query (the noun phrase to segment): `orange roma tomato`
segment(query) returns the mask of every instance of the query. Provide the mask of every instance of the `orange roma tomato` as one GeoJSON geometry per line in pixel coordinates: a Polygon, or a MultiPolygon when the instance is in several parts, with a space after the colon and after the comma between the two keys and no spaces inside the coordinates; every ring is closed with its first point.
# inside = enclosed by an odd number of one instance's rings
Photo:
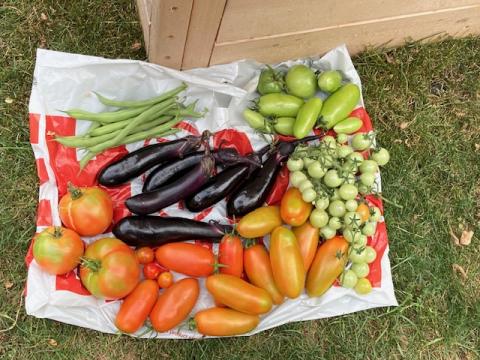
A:
{"type": "Polygon", "coordinates": [[[197,330],[200,334],[211,336],[230,336],[244,334],[254,329],[258,324],[260,320],[258,315],[252,315],[243,313],[230,309],[215,307],[199,311],[194,317],[197,330]]]}
{"type": "Polygon", "coordinates": [[[255,238],[264,236],[268,234],[276,227],[282,225],[282,220],[280,214],[279,206],[267,206],[265,207],[261,207],[249,213],[242,218],[237,225],[236,230],[242,237],[249,238],[255,238]]]}
{"type": "Polygon", "coordinates": [[[63,196],[59,203],[59,213],[62,223],[67,227],[75,231],[82,236],[92,236],[104,233],[111,224],[113,216],[113,208],[112,201],[107,192],[98,187],[92,187],[78,188],[69,183],[68,188],[68,193],[63,196]]]}
{"type": "Polygon", "coordinates": [[[217,300],[221,303],[231,308],[245,313],[257,315],[267,313],[272,308],[272,300],[269,294],[266,290],[255,286],[241,279],[234,276],[222,274],[217,274],[208,277],[206,281],[206,288],[213,296],[217,300]]]}
{"type": "Polygon", "coordinates": [[[243,245],[241,239],[237,236],[226,234],[222,239],[219,245],[218,259],[218,263],[222,265],[219,270],[221,274],[227,274],[239,277],[241,277],[243,270],[243,245]]]}
{"type": "Polygon", "coordinates": [[[281,217],[283,221],[287,224],[294,226],[299,226],[305,223],[309,216],[312,210],[312,204],[304,201],[302,197],[302,193],[295,187],[292,187],[287,190],[281,201],[280,210],[281,217]]]}
{"type": "Polygon", "coordinates": [[[151,248],[147,247],[143,247],[139,248],[135,251],[137,259],[138,260],[140,264],[147,264],[153,262],[154,258],[154,252],[151,248]]]}
{"type": "Polygon", "coordinates": [[[115,324],[118,329],[125,333],[134,333],[142,326],[148,317],[158,297],[158,286],[156,282],[152,280],[144,280],[138,284],[136,288],[125,298],[115,319],[115,324]]]}
{"type": "Polygon", "coordinates": [[[356,214],[357,212],[360,216],[363,223],[364,222],[368,220],[370,216],[370,210],[367,204],[363,203],[360,203],[357,208],[356,210],[356,214]]]}
{"type": "Polygon", "coordinates": [[[150,314],[150,318],[153,328],[159,332],[164,332],[170,330],[178,325],[187,318],[197,301],[200,290],[199,285],[197,280],[193,278],[185,278],[178,281],[161,293],[150,314]]]}
{"type": "Polygon", "coordinates": [[[84,252],[84,245],[79,235],[72,230],[60,227],[48,227],[35,237],[33,247],[33,254],[34,258],[40,267],[45,271],[53,275],[58,275],[67,273],[77,267],[84,252]]]}
{"type": "Polygon", "coordinates": [[[283,295],[293,299],[299,296],[303,289],[305,281],[305,271],[302,257],[298,243],[293,232],[285,227],[277,227],[272,233],[270,241],[270,259],[275,282],[279,290],[283,295]]]}
{"type": "Polygon", "coordinates": [[[173,283],[173,277],[172,273],[167,271],[160,274],[157,279],[158,284],[160,288],[169,288],[173,283]]]}
{"type": "Polygon", "coordinates": [[[284,297],[280,292],[277,287],[274,280],[268,252],[263,245],[257,244],[244,249],[244,266],[247,277],[252,284],[266,290],[270,295],[274,304],[282,304],[284,297]]]}
{"type": "Polygon", "coordinates": [[[170,270],[191,276],[198,277],[202,277],[207,276],[213,273],[215,264],[215,258],[213,253],[211,250],[199,245],[188,243],[170,243],[159,247],[156,251],[155,256],[159,264],[170,270]]]}
{"type": "Polygon", "coordinates": [[[336,236],[324,242],[319,248],[316,254],[307,276],[306,289],[309,296],[313,297],[320,296],[327,291],[342,272],[347,261],[348,243],[342,236],[336,236]]]}
{"type": "Polygon", "coordinates": [[[139,281],[140,277],[140,268],[137,259],[133,250],[119,239],[113,238],[103,238],[94,242],[88,246],[85,252],[80,269],[80,277],[84,286],[96,297],[110,300],[123,298],[127,295],[135,288],[139,281]]]}
{"type": "Polygon", "coordinates": [[[300,248],[300,251],[303,259],[304,267],[305,271],[307,272],[311,264],[316,253],[319,241],[319,229],[312,226],[308,220],[302,225],[298,227],[292,228],[300,248]]]}

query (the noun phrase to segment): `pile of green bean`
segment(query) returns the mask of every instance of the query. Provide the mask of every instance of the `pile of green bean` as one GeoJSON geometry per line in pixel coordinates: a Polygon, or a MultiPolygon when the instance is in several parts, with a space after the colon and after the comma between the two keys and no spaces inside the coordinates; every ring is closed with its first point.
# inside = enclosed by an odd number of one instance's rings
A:
{"type": "Polygon", "coordinates": [[[77,120],[88,120],[93,123],[85,134],[77,136],[58,136],[54,139],[65,146],[86,149],[87,153],[80,161],[80,169],[84,168],[93,157],[107,149],[143,140],[170,135],[178,131],[174,126],[180,122],[184,117],[198,118],[204,115],[195,111],[195,103],[186,106],[178,100],[178,94],[187,88],[186,83],[159,96],[145,100],[133,101],[119,101],[107,98],[99,94],[95,93],[101,103],[108,106],[119,107],[120,109],[112,112],[94,113],[78,109],[72,109],[64,112],[77,120]]]}

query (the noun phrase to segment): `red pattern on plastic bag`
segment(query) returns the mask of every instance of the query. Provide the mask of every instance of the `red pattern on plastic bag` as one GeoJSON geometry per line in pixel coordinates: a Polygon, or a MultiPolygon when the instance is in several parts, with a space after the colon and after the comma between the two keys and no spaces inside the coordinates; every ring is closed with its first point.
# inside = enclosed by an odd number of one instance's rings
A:
{"type": "Polygon", "coordinates": [[[90,292],[82,285],[81,281],[77,275],[75,271],[71,271],[66,274],[62,275],[57,275],[56,278],[55,288],[60,291],[61,290],[73,292],[80,295],[91,296],[90,292]]]}
{"type": "Polygon", "coordinates": [[[52,210],[50,200],[46,199],[43,199],[39,201],[39,202],[37,210],[37,220],[36,225],[39,226],[51,226],[52,224],[52,210]]]}
{"type": "Polygon", "coordinates": [[[241,155],[245,155],[251,153],[253,149],[247,135],[234,129],[226,129],[214,133],[213,138],[214,149],[225,148],[232,148],[238,151],[241,155]]]}
{"type": "Polygon", "coordinates": [[[29,116],[30,136],[30,143],[33,144],[38,144],[39,142],[39,128],[40,114],[36,114],[30,113],[29,116]]]}

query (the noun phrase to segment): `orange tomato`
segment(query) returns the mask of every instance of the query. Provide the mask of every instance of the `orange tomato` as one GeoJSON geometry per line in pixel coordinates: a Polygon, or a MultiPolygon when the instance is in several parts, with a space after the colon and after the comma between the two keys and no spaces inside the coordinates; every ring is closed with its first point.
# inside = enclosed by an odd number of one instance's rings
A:
{"type": "Polygon", "coordinates": [[[199,245],[188,243],[170,243],[160,246],[156,251],[155,256],[158,263],[167,269],[195,277],[200,277],[207,276],[213,273],[215,264],[215,258],[213,253],[211,250],[199,245]]]}
{"type": "Polygon", "coordinates": [[[281,217],[283,221],[287,224],[294,226],[299,226],[305,223],[310,215],[312,208],[312,204],[304,201],[302,197],[302,193],[295,187],[290,187],[284,195],[281,201],[280,210],[281,217]]]}
{"type": "Polygon", "coordinates": [[[90,187],[78,188],[69,183],[68,186],[68,193],[63,196],[59,203],[59,213],[62,223],[67,227],[73,230],[82,236],[92,236],[104,233],[111,224],[113,217],[113,208],[112,201],[108,193],[99,187],[90,187]]]}
{"type": "Polygon", "coordinates": [[[163,272],[158,276],[157,281],[160,288],[169,288],[173,283],[173,277],[172,273],[168,272],[163,272]]]}
{"type": "Polygon", "coordinates": [[[142,326],[148,317],[158,297],[158,286],[156,282],[152,280],[144,280],[138,284],[136,288],[125,298],[115,319],[115,324],[118,329],[125,333],[134,333],[142,326]]]}
{"type": "Polygon", "coordinates": [[[261,207],[249,213],[242,218],[237,225],[236,230],[243,238],[255,238],[264,236],[268,234],[276,227],[282,225],[282,220],[280,214],[280,210],[278,206],[264,206],[266,207],[261,207]]]}
{"type": "Polygon", "coordinates": [[[316,296],[320,296],[327,291],[342,272],[347,261],[348,243],[342,236],[337,236],[325,241],[320,247],[319,247],[307,276],[306,287],[308,295],[312,297],[316,296]]]}
{"type": "Polygon", "coordinates": [[[230,309],[216,307],[198,311],[194,317],[197,330],[200,334],[211,336],[230,336],[244,334],[254,329],[258,324],[260,320],[258,315],[252,315],[243,313],[230,309]]]}
{"type": "Polygon", "coordinates": [[[319,241],[319,229],[312,226],[309,221],[300,226],[292,228],[293,233],[294,233],[300,248],[300,252],[302,256],[305,270],[307,272],[311,264],[316,253],[319,241]]]}
{"type": "Polygon", "coordinates": [[[293,299],[299,296],[303,289],[305,281],[305,273],[303,261],[299,246],[294,234],[289,228],[279,226],[273,232],[270,241],[270,259],[275,282],[280,292],[285,296],[293,299]]]}
{"type": "Polygon", "coordinates": [[[363,203],[360,203],[357,208],[356,210],[356,214],[357,212],[360,216],[363,223],[364,222],[368,220],[370,216],[370,210],[367,204],[363,203]]]}
{"type": "Polygon", "coordinates": [[[206,281],[206,287],[213,297],[221,303],[231,308],[245,313],[257,315],[267,313],[272,308],[272,300],[269,294],[266,290],[255,286],[235,276],[223,274],[217,274],[208,277],[206,281]]]}
{"type": "Polygon", "coordinates": [[[243,270],[243,245],[241,239],[237,236],[226,234],[222,239],[219,245],[218,258],[218,262],[222,265],[219,270],[221,274],[227,274],[239,277],[241,277],[243,270]]]}
{"type": "Polygon", "coordinates": [[[150,318],[153,328],[159,332],[164,332],[170,330],[178,325],[187,318],[197,301],[200,290],[199,285],[197,280],[193,278],[185,278],[178,281],[160,294],[150,314],[150,318]]]}
{"type": "Polygon", "coordinates": [[[138,260],[140,264],[147,264],[153,262],[154,258],[154,252],[151,248],[147,247],[143,247],[139,248],[135,251],[137,259],[138,260]]]}
{"type": "Polygon", "coordinates": [[[252,284],[266,290],[270,295],[274,304],[282,304],[284,297],[280,292],[277,287],[274,280],[268,252],[263,245],[257,244],[244,249],[244,266],[247,277],[252,284]]]}

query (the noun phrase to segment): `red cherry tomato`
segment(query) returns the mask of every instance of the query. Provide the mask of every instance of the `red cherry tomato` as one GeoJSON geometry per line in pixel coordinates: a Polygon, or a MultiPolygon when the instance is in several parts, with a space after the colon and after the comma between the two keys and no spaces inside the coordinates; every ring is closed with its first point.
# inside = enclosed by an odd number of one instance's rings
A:
{"type": "Polygon", "coordinates": [[[169,288],[173,283],[173,276],[171,272],[166,271],[164,272],[163,272],[158,276],[157,281],[160,288],[169,288]]]}
{"type": "Polygon", "coordinates": [[[160,274],[164,271],[164,268],[159,264],[155,262],[150,262],[152,263],[145,264],[143,268],[144,278],[154,280],[158,278],[160,274]]]}
{"type": "Polygon", "coordinates": [[[142,248],[138,248],[135,252],[137,258],[140,264],[147,264],[153,262],[154,258],[154,252],[151,248],[147,247],[140,247],[142,248]]]}

